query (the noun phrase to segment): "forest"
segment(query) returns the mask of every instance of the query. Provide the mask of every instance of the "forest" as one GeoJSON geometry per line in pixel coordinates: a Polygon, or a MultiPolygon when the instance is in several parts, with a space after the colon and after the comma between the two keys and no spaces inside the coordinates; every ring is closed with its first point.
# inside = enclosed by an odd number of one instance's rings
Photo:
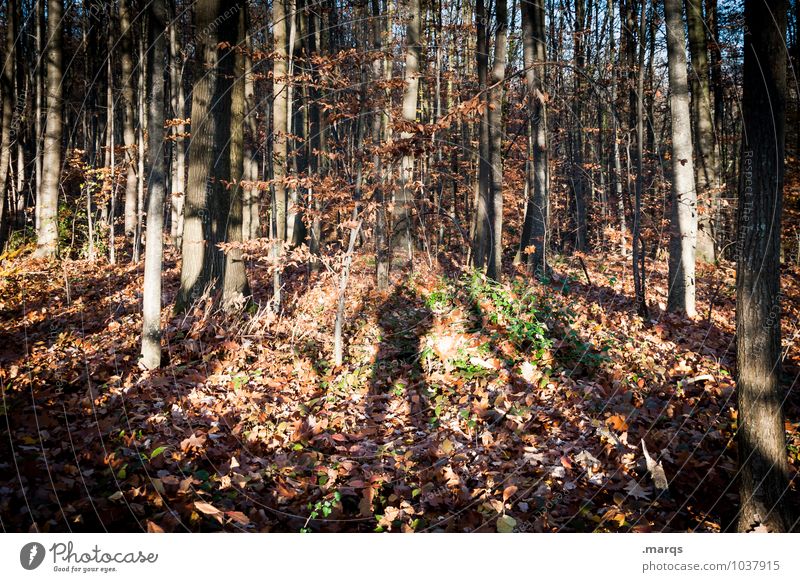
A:
{"type": "Polygon", "coordinates": [[[0,21],[0,526],[8,532],[800,532],[800,143],[800,0],[2,0],[0,21]]]}

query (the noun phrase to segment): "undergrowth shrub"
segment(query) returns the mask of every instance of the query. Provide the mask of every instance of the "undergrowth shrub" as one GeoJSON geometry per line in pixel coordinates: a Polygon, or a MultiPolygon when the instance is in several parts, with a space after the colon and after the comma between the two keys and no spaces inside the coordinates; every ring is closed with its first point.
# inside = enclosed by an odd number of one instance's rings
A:
{"type": "Polygon", "coordinates": [[[474,271],[462,277],[461,284],[471,310],[482,321],[486,321],[495,328],[496,340],[507,340],[518,350],[520,358],[533,363],[554,361],[563,366],[575,369],[577,364],[591,369],[600,365],[608,359],[605,352],[596,348],[582,339],[575,326],[576,313],[564,292],[560,294],[545,285],[532,286],[528,281],[518,278],[508,283],[499,283],[486,278],[482,273],[474,271]]]}

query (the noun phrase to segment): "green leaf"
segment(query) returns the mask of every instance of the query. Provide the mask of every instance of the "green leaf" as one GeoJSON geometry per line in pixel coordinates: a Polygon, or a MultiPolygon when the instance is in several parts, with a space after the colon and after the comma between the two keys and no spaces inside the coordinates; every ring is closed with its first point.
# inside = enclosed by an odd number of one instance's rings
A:
{"type": "Polygon", "coordinates": [[[511,533],[516,526],[517,522],[512,516],[504,515],[498,518],[496,526],[499,533],[511,533]]]}
{"type": "Polygon", "coordinates": [[[150,460],[152,460],[162,453],[168,448],[166,445],[162,445],[153,450],[150,455],[150,460]]]}

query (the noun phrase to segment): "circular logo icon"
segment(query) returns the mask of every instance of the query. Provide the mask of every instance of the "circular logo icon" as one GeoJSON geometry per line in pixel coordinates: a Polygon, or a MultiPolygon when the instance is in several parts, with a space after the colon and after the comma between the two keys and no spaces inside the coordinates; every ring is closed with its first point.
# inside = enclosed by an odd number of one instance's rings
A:
{"type": "Polygon", "coordinates": [[[43,545],[37,542],[30,542],[23,546],[20,552],[20,562],[23,568],[27,570],[33,570],[41,565],[45,557],[45,549],[43,545]]]}

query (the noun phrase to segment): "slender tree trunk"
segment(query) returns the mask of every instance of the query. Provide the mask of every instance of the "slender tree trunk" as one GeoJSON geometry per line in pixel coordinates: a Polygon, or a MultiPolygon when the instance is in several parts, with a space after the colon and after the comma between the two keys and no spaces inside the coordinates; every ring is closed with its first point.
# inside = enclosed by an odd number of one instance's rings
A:
{"type": "MultiPolygon", "coordinates": [[[[311,11],[307,18],[307,30],[304,43],[307,49],[306,57],[310,60],[309,68],[311,73],[312,84],[304,90],[308,100],[308,147],[305,153],[305,162],[310,170],[310,175],[320,178],[320,153],[323,149],[322,128],[319,101],[319,92],[317,88],[320,82],[320,78],[315,60],[317,58],[319,30],[319,18],[315,11],[311,11]]],[[[307,203],[314,211],[309,234],[310,250],[314,257],[311,262],[311,267],[314,271],[319,269],[320,263],[316,257],[320,251],[322,221],[320,215],[320,211],[322,207],[319,195],[312,187],[307,190],[307,203]]],[[[305,232],[305,225],[301,226],[305,232]]]]}
{"type": "Polygon", "coordinates": [[[175,152],[174,159],[174,165],[172,169],[171,214],[170,234],[174,244],[179,250],[182,246],[183,224],[184,213],[186,167],[184,137],[186,127],[183,122],[185,118],[185,99],[183,83],[183,60],[181,56],[180,46],[179,21],[174,19],[169,25],[170,45],[170,84],[173,114],[180,120],[174,127],[174,140],[172,146],[175,152]]]}
{"type": "Polygon", "coordinates": [[[148,186],[147,238],[144,276],[143,299],[143,327],[140,365],[146,369],[153,369],[160,366],[161,356],[161,334],[160,323],[161,309],[163,242],[163,223],[166,188],[166,166],[164,158],[164,69],[166,53],[165,44],[165,35],[167,23],[167,0],[152,0],[147,9],[149,19],[148,42],[151,52],[148,65],[149,103],[148,163],[149,169],[148,186]]]}
{"type": "Polygon", "coordinates": [[[737,388],[739,410],[738,450],[740,469],[740,508],[738,530],[742,532],[765,528],[769,531],[784,532],[798,526],[792,520],[789,498],[789,473],[782,406],[786,394],[780,385],[781,358],[780,291],[780,247],[784,161],[786,86],[786,61],[785,38],[788,4],[786,0],[745,0],[745,23],[742,163],[739,181],[736,324],[738,373],[737,388]]]}
{"type": "Polygon", "coordinates": [[[680,0],[664,0],[667,33],[668,68],[670,91],[670,103],[672,146],[672,208],[669,262],[669,281],[668,310],[674,312],[685,312],[690,318],[696,314],[695,299],[695,252],[697,237],[697,196],[694,183],[693,160],[684,31],[680,0]]]}
{"type": "MultiPolygon", "coordinates": [[[[299,111],[302,115],[301,107],[294,107],[296,99],[294,77],[296,64],[295,60],[300,51],[302,33],[298,34],[298,24],[302,19],[303,12],[302,10],[303,0],[286,0],[286,13],[288,41],[287,83],[286,87],[287,103],[286,123],[287,141],[286,175],[296,178],[298,171],[298,148],[299,140],[295,130],[296,112],[299,111]]],[[[298,188],[295,181],[291,180],[286,187],[287,192],[286,213],[286,230],[285,241],[290,247],[298,243],[295,237],[295,228],[297,224],[299,211],[298,188]]]]}
{"type": "MultiPolygon", "coordinates": [[[[385,185],[383,181],[383,170],[380,153],[377,149],[381,143],[382,128],[384,116],[384,111],[376,110],[372,116],[372,145],[374,149],[373,162],[376,208],[375,231],[376,265],[376,285],[379,290],[385,290],[389,285],[389,275],[390,261],[389,242],[387,236],[387,212],[385,196],[385,185]]],[[[383,58],[380,54],[383,48],[382,35],[382,23],[380,17],[380,0],[371,0],[372,8],[372,18],[373,46],[376,56],[372,63],[372,79],[375,84],[383,79],[383,58]]]]}
{"type": "Polygon", "coordinates": [[[491,82],[489,116],[492,206],[491,216],[492,220],[491,241],[487,271],[489,277],[499,281],[502,276],[502,249],[503,205],[503,163],[502,140],[504,132],[503,115],[505,70],[506,64],[508,22],[506,0],[496,0],[496,26],[494,56],[490,82],[491,82]]]}
{"type": "Polygon", "coordinates": [[[116,107],[114,89],[113,47],[114,41],[113,27],[114,23],[114,4],[108,4],[107,9],[106,44],[108,56],[106,62],[107,89],[106,94],[106,136],[107,156],[109,172],[109,188],[110,192],[109,211],[109,242],[108,247],[110,264],[116,264],[116,221],[117,211],[116,207],[117,197],[116,154],[116,134],[115,130],[116,114],[116,107]]]}
{"type": "Polygon", "coordinates": [[[340,277],[337,301],[337,306],[334,329],[334,362],[336,366],[341,366],[343,362],[343,341],[342,337],[344,321],[346,293],[354,249],[362,223],[360,218],[351,230],[347,249],[340,277]]]}
{"type": "MultiPolygon", "coordinates": [[[[655,136],[655,109],[656,91],[654,85],[656,45],[657,23],[658,12],[657,11],[657,0],[650,0],[647,2],[650,6],[650,16],[647,26],[647,54],[646,83],[644,95],[646,105],[645,110],[645,122],[646,142],[645,152],[652,154],[656,153],[657,147],[655,136]]],[[[658,245],[653,245],[655,249],[658,245]]],[[[641,36],[644,37],[644,31],[641,36]]]]}
{"type": "Polygon", "coordinates": [[[0,124],[0,132],[2,136],[0,140],[0,253],[5,245],[6,234],[11,222],[11,209],[8,204],[7,187],[9,181],[12,145],[16,132],[13,126],[17,121],[15,117],[20,113],[16,111],[16,106],[14,94],[14,69],[16,41],[16,0],[9,0],[6,9],[6,38],[4,59],[2,63],[2,76],[0,76],[0,93],[2,97],[2,120],[0,124]]]}
{"type": "Polygon", "coordinates": [[[533,106],[528,122],[529,138],[528,142],[529,160],[527,167],[527,178],[528,198],[524,222],[528,225],[528,236],[521,239],[519,254],[527,263],[531,271],[541,277],[547,274],[547,244],[549,204],[549,195],[547,185],[548,148],[547,143],[546,104],[543,85],[546,57],[544,0],[535,0],[522,3],[523,52],[529,103],[533,106]],[[529,247],[533,247],[532,252],[528,252],[529,247]]]}
{"type": "Polygon", "coordinates": [[[484,109],[481,113],[478,133],[478,181],[475,187],[476,199],[474,221],[472,227],[473,242],[472,255],[472,264],[477,269],[485,268],[488,257],[488,250],[492,223],[490,213],[491,205],[490,196],[491,192],[490,141],[488,101],[487,95],[488,77],[488,44],[486,28],[488,17],[488,12],[483,0],[476,0],[475,18],[477,31],[476,54],[476,62],[479,84],[479,98],[483,101],[484,109]]]}
{"type": "Polygon", "coordinates": [[[585,61],[584,47],[585,17],[585,0],[575,0],[574,62],[575,66],[574,77],[574,90],[571,122],[573,127],[571,139],[572,153],[572,183],[574,195],[575,213],[575,249],[582,252],[586,250],[588,234],[587,217],[586,182],[585,178],[583,149],[584,149],[582,116],[583,106],[583,80],[585,61]]]}
{"type": "Polygon", "coordinates": [[[123,135],[125,150],[126,185],[124,200],[124,231],[127,236],[134,236],[139,213],[137,191],[136,160],[136,146],[134,116],[134,82],[132,29],[131,25],[130,0],[119,0],[120,33],[119,48],[121,76],[122,118],[123,135]]]}
{"type": "Polygon", "coordinates": [[[47,31],[48,40],[46,65],[47,75],[46,87],[48,98],[46,123],[43,150],[43,176],[40,200],[41,205],[36,256],[45,257],[55,257],[58,251],[57,213],[61,163],[61,144],[63,127],[62,106],[63,75],[62,62],[63,27],[63,0],[48,0],[47,31]]]}
{"type": "MultiPolygon", "coordinates": [[[[29,138],[28,121],[30,114],[28,107],[29,84],[32,80],[28,72],[27,60],[31,55],[29,26],[27,22],[16,25],[26,35],[19,40],[21,47],[14,51],[15,91],[16,101],[15,110],[12,116],[12,134],[13,140],[16,144],[16,162],[14,188],[15,195],[13,212],[9,216],[12,226],[24,226],[24,211],[26,204],[26,191],[27,171],[26,156],[29,150],[29,138]]],[[[22,8],[18,2],[12,2],[15,13],[15,22],[23,23],[23,13],[22,8]]],[[[2,244],[2,234],[0,234],[0,244],[2,244]]]]}
{"type": "MultiPolygon", "coordinates": [[[[644,189],[644,142],[645,138],[644,123],[644,87],[645,69],[644,64],[646,47],[640,43],[637,69],[636,102],[636,156],[637,166],[635,186],[635,204],[633,221],[632,254],[635,301],[637,312],[644,317],[647,317],[648,309],[646,299],[645,268],[645,251],[642,244],[641,227],[641,220],[644,189]]],[[[642,1],[639,25],[639,37],[643,39],[647,18],[647,5],[642,1]]]]}
{"type": "MultiPolygon", "coordinates": [[[[721,188],[726,183],[727,155],[726,151],[727,131],[724,121],[725,112],[724,93],[724,86],[718,20],[719,20],[717,0],[706,0],[705,5],[706,22],[707,28],[708,50],[710,57],[710,67],[711,89],[713,97],[713,126],[718,166],[718,184],[720,188],[718,197],[726,196],[726,189],[721,188]]],[[[718,246],[723,245],[730,250],[728,242],[735,238],[733,223],[735,219],[733,205],[723,205],[720,200],[717,205],[716,218],[716,238],[718,246]]]]}
{"type": "Polygon", "coordinates": [[[412,223],[412,207],[414,203],[414,192],[413,188],[415,156],[413,150],[413,139],[417,132],[408,126],[417,122],[417,108],[419,85],[419,70],[421,54],[421,11],[420,0],[406,0],[407,9],[409,20],[406,31],[406,50],[404,88],[402,107],[402,119],[408,125],[401,133],[401,140],[408,140],[407,151],[401,160],[401,186],[396,195],[393,216],[393,249],[395,253],[406,252],[410,261],[413,255],[412,223]]]}
{"type": "Polygon", "coordinates": [[[249,183],[248,187],[243,189],[243,239],[258,238],[259,226],[260,191],[254,184],[259,178],[258,171],[257,150],[256,145],[259,139],[258,132],[258,103],[255,93],[255,84],[252,51],[252,38],[249,31],[246,32],[245,75],[245,122],[246,126],[245,145],[244,180],[249,183]]]}
{"type": "Polygon", "coordinates": [[[716,227],[714,217],[716,211],[720,170],[713,123],[708,60],[708,44],[702,3],[698,0],[685,0],[692,70],[691,85],[691,113],[694,130],[695,178],[699,210],[697,242],[697,260],[704,262],[714,262],[716,255],[716,227]]]}
{"type": "Polygon", "coordinates": [[[614,10],[612,6],[610,15],[611,23],[610,45],[611,79],[612,136],[613,162],[614,167],[613,176],[614,191],[616,199],[620,233],[620,255],[624,258],[627,254],[627,223],[625,213],[624,197],[622,185],[622,171],[619,128],[620,120],[620,113],[616,107],[617,101],[617,55],[614,37],[614,10]]]}
{"type": "MultiPolygon", "coordinates": [[[[137,148],[138,152],[134,159],[137,165],[137,169],[134,173],[136,188],[136,219],[134,223],[134,234],[132,259],[134,263],[138,263],[140,259],[141,249],[143,242],[144,216],[146,203],[145,198],[145,134],[147,130],[147,122],[145,106],[145,98],[146,86],[145,71],[147,66],[148,56],[145,51],[144,36],[141,32],[138,36],[138,49],[139,57],[137,103],[137,115],[139,123],[137,129],[137,148]]],[[[129,169],[128,178],[132,174],[129,169]]]]}
{"type": "MultiPolygon", "coordinates": [[[[232,60],[233,72],[230,112],[230,144],[228,149],[230,173],[230,187],[225,189],[230,199],[221,207],[220,223],[225,229],[224,234],[226,242],[235,243],[243,241],[243,193],[241,182],[244,175],[244,142],[246,57],[242,49],[246,49],[246,32],[249,21],[246,0],[240,0],[235,40],[232,44],[237,47],[225,57],[232,60]]],[[[225,252],[221,302],[224,310],[231,311],[243,308],[247,299],[251,294],[247,279],[245,266],[241,250],[235,248],[225,252]]]]}
{"type": "MultiPolygon", "coordinates": [[[[711,65],[711,84],[713,88],[714,127],[717,138],[717,144],[721,144],[724,127],[724,103],[721,48],[720,48],[717,0],[706,0],[706,19],[709,35],[708,40],[711,65]]],[[[721,148],[718,148],[720,157],[720,165],[722,165],[721,148]]]]}
{"type": "Polygon", "coordinates": [[[274,210],[279,242],[284,242],[286,238],[287,208],[287,189],[284,181],[286,175],[288,159],[287,130],[288,102],[289,89],[288,84],[288,53],[287,49],[289,20],[294,16],[286,13],[284,0],[274,0],[272,9],[273,13],[273,32],[275,56],[273,63],[273,180],[276,206],[274,210]]]}
{"type": "Polygon", "coordinates": [[[45,2],[40,0],[36,5],[36,31],[37,65],[35,69],[35,89],[36,87],[34,128],[35,136],[35,163],[36,185],[34,205],[34,226],[38,234],[39,231],[39,218],[42,205],[40,197],[42,192],[43,170],[43,119],[45,103],[44,70],[46,62],[46,35],[45,12],[44,8],[45,2]]]}
{"type": "MultiPolygon", "coordinates": [[[[297,85],[297,90],[292,86],[292,100],[298,104],[291,108],[292,157],[293,175],[298,176],[308,175],[310,150],[309,127],[309,83],[302,83],[297,85]]],[[[293,68],[289,71],[292,75],[296,65],[295,56],[299,57],[301,70],[313,70],[314,65],[310,63],[311,45],[315,45],[315,39],[310,38],[308,31],[309,11],[305,10],[306,4],[305,0],[294,0],[297,12],[293,34],[295,40],[292,57],[293,68]]],[[[296,247],[304,243],[308,235],[303,209],[307,206],[309,189],[302,186],[292,187],[291,202],[293,209],[288,218],[290,229],[286,236],[291,242],[292,247],[296,247]]],[[[312,268],[318,268],[320,262],[312,258],[312,268]]],[[[318,254],[318,246],[313,253],[318,254]]]]}

